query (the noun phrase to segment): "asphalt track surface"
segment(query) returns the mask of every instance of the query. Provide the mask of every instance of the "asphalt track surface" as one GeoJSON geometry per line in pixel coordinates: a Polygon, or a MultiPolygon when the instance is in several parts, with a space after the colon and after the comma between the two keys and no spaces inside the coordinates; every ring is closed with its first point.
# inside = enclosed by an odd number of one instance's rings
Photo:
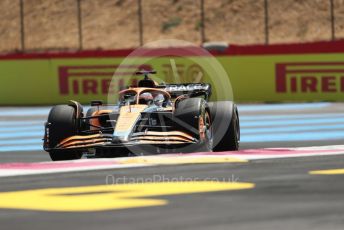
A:
{"type": "MultiPolygon", "coordinates": [[[[239,163],[200,164],[171,165],[64,173],[4,177],[0,177],[0,207],[6,202],[20,203],[17,196],[11,196],[6,200],[2,199],[4,192],[16,192],[36,189],[55,188],[54,193],[58,193],[60,188],[105,185],[109,178],[118,178],[132,180],[161,183],[162,179],[170,181],[179,180],[180,191],[169,194],[147,197],[153,199],[164,200],[165,204],[119,209],[85,211],[27,210],[22,208],[0,209],[0,229],[199,229],[344,229],[344,174],[336,173],[327,175],[311,174],[312,171],[344,168],[344,155],[314,156],[291,158],[262,159],[239,163]],[[191,192],[183,191],[183,181],[208,181],[210,180],[221,183],[236,182],[253,185],[255,187],[237,190],[225,189],[215,191],[207,191],[191,192]]],[[[344,105],[324,103],[300,106],[265,105],[239,108],[243,126],[243,136],[242,149],[250,149],[274,147],[298,147],[332,145],[342,145],[344,141],[341,117],[344,111],[344,105]],[[257,117],[259,124],[255,124],[251,117],[257,117]],[[271,127],[271,132],[263,130],[264,127],[271,127]],[[275,119],[277,123],[265,123],[275,119]],[[294,141],[298,137],[303,141],[294,141]],[[262,141],[257,136],[267,139],[262,141]],[[318,116],[324,116],[321,121],[318,116]],[[293,130],[289,127],[298,127],[293,130]]],[[[32,162],[49,161],[48,156],[42,151],[36,150],[24,151],[0,151],[0,162],[32,162]]],[[[94,196],[95,202],[90,202],[89,207],[97,206],[99,196],[109,191],[98,190],[91,192],[85,189],[84,193],[62,191],[64,197],[73,197],[77,200],[81,196],[94,196]]],[[[2,121],[16,120],[13,116],[2,116],[2,121]]],[[[45,200],[37,199],[32,202],[38,206],[45,200]]],[[[42,117],[34,115],[35,120],[42,117]]],[[[209,187],[213,184],[205,184],[209,187]]],[[[35,197],[30,195],[28,199],[35,197]]],[[[113,194],[119,193],[115,190],[113,194]]],[[[161,189],[166,185],[162,184],[161,189]]]]}

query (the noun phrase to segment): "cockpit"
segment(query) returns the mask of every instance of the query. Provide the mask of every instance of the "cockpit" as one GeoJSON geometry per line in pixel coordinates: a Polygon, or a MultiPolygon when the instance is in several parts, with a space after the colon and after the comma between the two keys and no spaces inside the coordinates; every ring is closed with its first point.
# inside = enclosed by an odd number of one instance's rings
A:
{"type": "Polygon", "coordinates": [[[153,105],[161,107],[165,107],[171,104],[170,95],[166,92],[162,90],[154,89],[144,89],[140,90],[134,89],[126,89],[128,90],[124,90],[119,93],[119,101],[120,105],[124,105],[129,104],[133,105],[136,104],[141,104],[150,106],[153,105]]]}

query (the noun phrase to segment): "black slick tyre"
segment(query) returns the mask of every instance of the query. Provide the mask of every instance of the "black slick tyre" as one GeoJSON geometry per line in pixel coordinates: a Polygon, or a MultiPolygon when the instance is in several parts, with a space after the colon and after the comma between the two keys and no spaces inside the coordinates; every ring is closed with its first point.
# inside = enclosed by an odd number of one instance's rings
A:
{"type": "Polygon", "coordinates": [[[239,149],[240,137],[240,125],[237,107],[233,102],[229,101],[220,101],[218,102],[213,102],[209,103],[209,107],[211,112],[211,115],[213,120],[214,140],[214,144],[213,151],[219,152],[220,151],[234,151],[239,149]]]}
{"type": "Polygon", "coordinates": [[[207,151],[212,151],[212,135],[211,118],[208,107],[205,100],[201,98],[189,98],[179,102],[176,108],[174,116],[177,118],[176,123],[183,129],[188,133],[198,139],[199,143],[193,146],[190,150],[191,152],[200,151],[209,152],[207,151]]]}
{"type": "Polygon", "coordinates": [[[83,154],[77,151],[65,150],[53,150],[62,140],[66,138],[77,134],[78,126],[76,117],[75,110],[72,106],[66,105],[57,105],[52,108],[50,112],[48,117],[49,129],[49,146],[52,150],[49,151],[49,155],[53,161],[68,160],[80,159],[83,154]]]}

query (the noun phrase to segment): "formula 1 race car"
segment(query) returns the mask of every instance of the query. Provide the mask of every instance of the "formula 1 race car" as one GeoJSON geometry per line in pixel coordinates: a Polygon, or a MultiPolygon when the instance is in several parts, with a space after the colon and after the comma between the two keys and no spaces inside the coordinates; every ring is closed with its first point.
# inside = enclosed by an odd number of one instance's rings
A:
{"type": "Polygon", "coordinates": [[[211,92],[211,85],[203,83],[175,84],[163,84],[159,85],[148,77],[148,73],[153,75],[156,71],[140,71],[135,74],[144,75],[144,79],[139,81],[137,86],[128,88],[119,92],[118,105],[105,105],[100,101],[92,101],[91,106],[85,114],[80,103],[72,101],[67,105],[57,105],[52,108],[45,124],[44,150],[49,152],[52,161],[80,159],[84,153],[89,157],[112,157],[173,152],[199,152],[235,150],[239,149],[240,132],[238,112],[235,103],[228,101],[208,102],[211,92]]]}

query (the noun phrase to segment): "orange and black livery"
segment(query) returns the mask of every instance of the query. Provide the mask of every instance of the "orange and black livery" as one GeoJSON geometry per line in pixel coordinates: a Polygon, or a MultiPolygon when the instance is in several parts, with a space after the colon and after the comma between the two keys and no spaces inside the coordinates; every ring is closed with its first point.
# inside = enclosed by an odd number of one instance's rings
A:
{"type": "Polygon", "coordinates": [[[85,114],[82,105],[74,100],[65,105],[57,105],[52,108],[45,125],[44,150],[48,152],[53,160],[69,160],[81,158],[84,153],[89,157],[110,157],[127,156],[133,154],[138,155],[147,153],[151,154],[164,152],[221,151],[235,150],[239,148],[240,135],[239,118],[236,105],[231,101],[208,102],[211,95],[211,85],[204,83],[174,84],[158,84],[149,78],[149,73],[154,75],[155,71],[140,71],[135,74],[144,75],[144,79],[140,80],[137,86],[128,88],[119,92],[119,99],[117,105],[105,105],[100,101],[92,101],[91,106],[85,114]]]}

